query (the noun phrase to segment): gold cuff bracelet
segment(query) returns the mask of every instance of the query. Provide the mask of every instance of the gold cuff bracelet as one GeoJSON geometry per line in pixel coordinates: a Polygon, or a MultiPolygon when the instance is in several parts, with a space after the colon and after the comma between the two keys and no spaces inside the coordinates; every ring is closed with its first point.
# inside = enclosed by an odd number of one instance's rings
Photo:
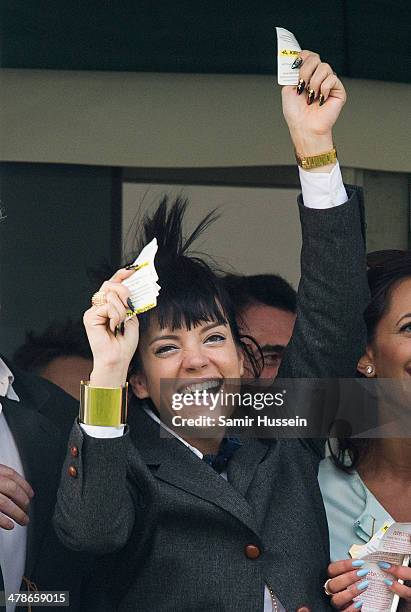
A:
{"type": "Polygon", "coordinates": [[[122,387],[115,388],[91,387],[90,383],[81,381],[80,394],[80,404],[79,419],[83,424],[99,426],[116,427],[126,424],[127,414],[127,398],[128,382],[122,387]]]}

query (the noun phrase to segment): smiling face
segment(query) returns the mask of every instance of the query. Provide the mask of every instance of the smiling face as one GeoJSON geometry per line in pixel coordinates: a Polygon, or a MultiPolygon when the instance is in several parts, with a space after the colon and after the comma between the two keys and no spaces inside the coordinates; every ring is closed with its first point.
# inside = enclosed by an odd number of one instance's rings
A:
{"type": "Polygon", "coordinates": [[[358,367],[359,371],[368,376],[376,376],[380,378],[389,378],[411,380],[411,278],[407,278],[393,286],[390,293],[388,307],[377,325],[374,337],[365,354],[360,360],[358,367]],[[372,366],[372,372],[367,371],[367,366],[372,366]]]}
{"type": "Polygon", "coordinates": [[[168,327],[161,329],[158,322],[153,322],[140,340],[139,353],[142,370],[131,377],[130,382],[136,396],[141,399],[150,398],[165,421],[167,416],[176,414],[172,407],[172,393],[191,393],[196,389],[200,390],[213,387],[216,391],[220,391],[229,379],[240,379],[243,369],[243,360],[241,350],[236,346],[229,325],[215,322],[200,322],[189,330],[185,327],[174,329],[168,327]],[[169,380],[173,381],[167,388],[161,387],[161,380],[169,380]]]}

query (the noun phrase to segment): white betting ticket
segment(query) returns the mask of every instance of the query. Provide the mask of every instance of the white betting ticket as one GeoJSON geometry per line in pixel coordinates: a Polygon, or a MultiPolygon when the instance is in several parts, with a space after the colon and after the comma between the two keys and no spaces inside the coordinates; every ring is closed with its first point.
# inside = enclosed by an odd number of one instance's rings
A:
{"type": "Polygon", "coordinates": [[[399,597],[390,591],[383,579],[388,579],[396,580],[378,566],[378,561],[383,561],[392,564],[408,566],[411,553],[411,523],[404,523],[386,522],[370,540],[366,545],[353,545],[349,551],[352,558],[361,559],[367,562],[364,568],[371,569],[365,577],[369,582],[369,586],[353,601],[362,601],[361,612],[396,612],[399,602],[399,597]]]}
{"type": "Polygon", "coordinates": [[[128,311],[128,319],[135,314],[139,314],[157,306],[157,297],[161,287],[157,284],[158,276],[154,264],[154,260],[158,247],[156,237],[149,244],[145,246],[132,265],[137,269],[132,275],[122,282],[130,291],[130,298],[134,307],[134,312],[128,311]]]}
{"type": "Polygon", "coordinates": [[[278,48],[277,61],[277,66],[278,84],[283,85],[289,85],[294,86],[298,84],[299,78],[299,69],[291,69],[291,66],[301,50],[301,49],[294,35],[286,29],[280,27],[276,27],[278,48]]]}

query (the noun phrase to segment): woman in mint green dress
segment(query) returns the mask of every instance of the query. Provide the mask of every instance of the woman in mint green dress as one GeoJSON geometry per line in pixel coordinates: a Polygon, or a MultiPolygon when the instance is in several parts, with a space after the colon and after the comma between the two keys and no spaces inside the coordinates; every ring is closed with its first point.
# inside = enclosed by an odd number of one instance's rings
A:
{"type": "MultiPolygon", "coordinates": [[[[386,521],[411,522],[411,437],[397,438],[388,437],[338,440],[330,456],[320,463],[319,480],[329,524],[331,561],[327,590],[333,594],[332,603],[337,609],[356,610],[361,607],[361,601],[351,601],[367,588],[366,569],[357,569],[349,558],[348,551],[352,544],[365,544],[386,521]]],[[[368,378],[398,379],[401,384],[397,386],[407,393],[411,391],[411,252],[397,251],[380,251],[369,256],[368,278],[371,294],[371,301],[365,312],[367,328],[367,349],[358,364],[358,373],[368,378]]],[[[399,583],[396,579],[411,580],[411,568],[381,567],[387,572],[386,587],[403,598],[402,609],[411,602],[411,587],[399,583]]],[[[378,405],[378,412],[384,409],[380,401],[378,405]]],[[[411,431],[407,430],[404,435],[411,436],[411,431]]]]}

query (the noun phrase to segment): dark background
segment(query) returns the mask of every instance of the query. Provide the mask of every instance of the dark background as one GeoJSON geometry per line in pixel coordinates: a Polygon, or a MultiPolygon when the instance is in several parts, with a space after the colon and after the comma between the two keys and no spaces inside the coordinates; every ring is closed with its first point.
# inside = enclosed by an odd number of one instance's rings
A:
{"type": "Polygon", "coordinates": [[[88,307],[90,294],[97,289],[92,272],[106,261],[119,262],[121,247],[121,193],[120,170],[103,167],[55,164],[2,163],[0,167],[0,196],[7,217],[0,225],[0,351],[10,357],[15,348],[23,342],[25,329],[42,331],[50,321],[61,321],[68,317],[81,318],[84,310],[88,307]]]}
{"type": "Polygon", "coordinates": [[[166,0],[1,0],[1,63],[2,67],[77,70],[151,71],[230,73],[272,73],[275,69],[276,25],[290,29],[307,49],[319,49],[338,73],[349,77],[408,82],[411,75],[410,12],[409,3],[403,0],[318,0],[299,2],[280,0],[187,0],[171,2],[166,0]]]}

